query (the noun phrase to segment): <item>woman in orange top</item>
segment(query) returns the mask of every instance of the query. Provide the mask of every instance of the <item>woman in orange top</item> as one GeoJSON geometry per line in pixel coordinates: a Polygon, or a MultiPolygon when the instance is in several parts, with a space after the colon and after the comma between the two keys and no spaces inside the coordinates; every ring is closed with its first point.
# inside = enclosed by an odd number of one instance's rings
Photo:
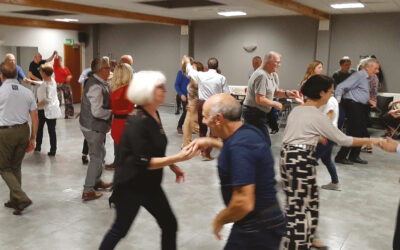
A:
{"type": "Polygon", "coordinates": [[[54,67],[55,80],[57,84],[57,90],[58,98],[61,106],[62,96],[63,94],[64,96],[65,108],[65,119],[73,118],[74,114],[74,109],[73,104],[72,93],[70,84],[72,77],[72,75],[70,71],[67,67],[61,67],[62,57],[58,55],[58,53],[57,52],[54,62],[53,69],[54,67]]]}
{"type": "MultiPolygon", "coordinates": [[[[111,135],[114,141],[114,155],[117,156],[119,141],[121,136],[127,119],[127,115],[132,112],[134,108],[134,104],[129,101],[126,96],[127,89],[129,84],[132,80],[133,74],[131,66],[125,63],[120,63],[115,67],[114,74],[112,80],[111,92],[110,97],[111,101],[111,105],[113,116],[111,128],[111,135]]],[[[106,166],[106,170],[111,170],[115,168],[113,163],[106,166]]]]}

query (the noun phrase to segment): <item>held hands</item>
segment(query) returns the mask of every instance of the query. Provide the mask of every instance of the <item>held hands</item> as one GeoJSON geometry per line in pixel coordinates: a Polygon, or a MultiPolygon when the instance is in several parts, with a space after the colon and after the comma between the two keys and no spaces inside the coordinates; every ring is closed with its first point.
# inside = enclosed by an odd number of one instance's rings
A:
{"type": "Polygon", "coordinates": [[[184,55],[182,59],[182,64],[190,63],[190,58],[185,55],[184,55]]]}
{"type": "Polygon", "coordinates": [[[191,148],[192,150],[200,153],[203,150],[205,150],[212,147],[221,148],[223,144],[220,140],[214,138],[208,137],[201,137],[203,138],[199,138],[190,143],[187,147],[191,148]]]}
{"type": "Polygon", "coordinates": [[[274,101],[275,106],[274,107],[280,111],[278,112],[282,112],[283,107],[282,103],[274,101]]]}
{"type": "Polygon", "coordinates": [[[328,143],[328,142],[327,138],[326,138],[322,136],[320,136],[318,142],[322,144],[323,145],[327,145],[328,143]]]}
{"type": "Polygon", "coordinates": [[[386,139],[380,139],[380,140],[377,145],[383,150],[389,152],[396,152],[398,146],[398,142],[389,137],[386,137],[386,139]]]}
{"type": "Polygon", "coordinates": [[[187,100],[186,96],[182,94],[181,96],[181,100],[184,102],[188,101],[187,100]]]}
{"type": "Polygon", "coordinates": [[[376,108],[376,101],[370,100],[368,101],[372,108],[376,108]]]}
{"type": "Polygon", "coordinates": [[[185,147],[177,154],[179,161],[183,161],[188,160],[200,154],[200,150],[196,149],[195,149],[189,145],[185,147]]]}

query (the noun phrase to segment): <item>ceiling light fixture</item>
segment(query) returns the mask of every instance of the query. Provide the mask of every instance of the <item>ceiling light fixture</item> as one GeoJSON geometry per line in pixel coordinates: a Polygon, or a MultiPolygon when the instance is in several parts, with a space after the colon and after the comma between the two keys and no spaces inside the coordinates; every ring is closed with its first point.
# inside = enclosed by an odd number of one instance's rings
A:
{"type": "Polygon", "coordinates": [[[65,22],[79,22],[79,20],[78,19],[66,18],[58,18],[53,20],[56,20],[54,21],[65,22]]]}
{"type": "Polygon", "coordinates": [[[227,17],[238,16],[242,16],[247,15],[247,13],[240,11],[225,11],[221,12],[218,12],[218,15],[226,16],[227,17]]]}
{"type": "Polygon", "coordinates": [[[343,3],[339,4],[331,4],[330,6],[335,9],[342,9],[359,8],[363,8],[365,7],[364,4],[360,3],[343,3]]]}

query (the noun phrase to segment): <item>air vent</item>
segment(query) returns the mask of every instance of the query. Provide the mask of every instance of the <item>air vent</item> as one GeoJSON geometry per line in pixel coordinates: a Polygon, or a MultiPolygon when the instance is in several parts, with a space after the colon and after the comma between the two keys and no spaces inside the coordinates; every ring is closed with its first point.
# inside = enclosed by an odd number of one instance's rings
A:
{"type": "Polygon", "coordinates": [[[138,3],[154,6],[166,8],[170,9],[179,8],[202,7],[215,6],[225,5],[220,3],[212,1],[204,0],[189,0],[191,1],[185,0],[166,0],[164,1],[146,1],[140,2],[138,3]]]}
{"type": "Polygon", "coordinates": [[[55,16],[70,15],[75,13],[60,12],[60,11],[47,10],[43,9],[44,10],[36,10],[18,11],[12,11],[12,13],[23,14],[29,15],[42,16],[55,16]]]}

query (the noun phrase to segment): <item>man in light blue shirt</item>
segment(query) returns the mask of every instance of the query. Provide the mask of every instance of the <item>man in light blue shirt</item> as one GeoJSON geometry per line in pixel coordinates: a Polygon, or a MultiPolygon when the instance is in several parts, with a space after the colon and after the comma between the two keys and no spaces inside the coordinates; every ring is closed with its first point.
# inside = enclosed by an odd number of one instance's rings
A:
{"type": "MultiPolygon", "coordinates": [[[[373,58],[368,58],[361,61],[362,70],[354,73],[347,79],[337,86],[335,93],[335,96],[340,104],[342,101],[347,119],[346,135],[356,137],[370,137],[367,130],[370,95],[370,82],[375,74],[379,72],[379,62],[373,58]]],[[[342,146],[335,158],[335,163],[348,164],[350,165],[354,163],[368,164],[368,162],[360,158],[361,147],[355,147],[351,148],[342,146]]]]}
{"type": "MultiPolygon", "coordinates": [[[[15,78],[15,79],[20,80],[21,80],[25,81],[26,77],[22,69],[18,64],[17,66],[16,64],[16,60],[14,55],[10,53],[7,53],[4,62],[8,63],[12,63],[15,64],[16,66],[17,74],[15,78]]],[[[0,87],[2,84],[1,79],[0,81],[0,87]]]]}

